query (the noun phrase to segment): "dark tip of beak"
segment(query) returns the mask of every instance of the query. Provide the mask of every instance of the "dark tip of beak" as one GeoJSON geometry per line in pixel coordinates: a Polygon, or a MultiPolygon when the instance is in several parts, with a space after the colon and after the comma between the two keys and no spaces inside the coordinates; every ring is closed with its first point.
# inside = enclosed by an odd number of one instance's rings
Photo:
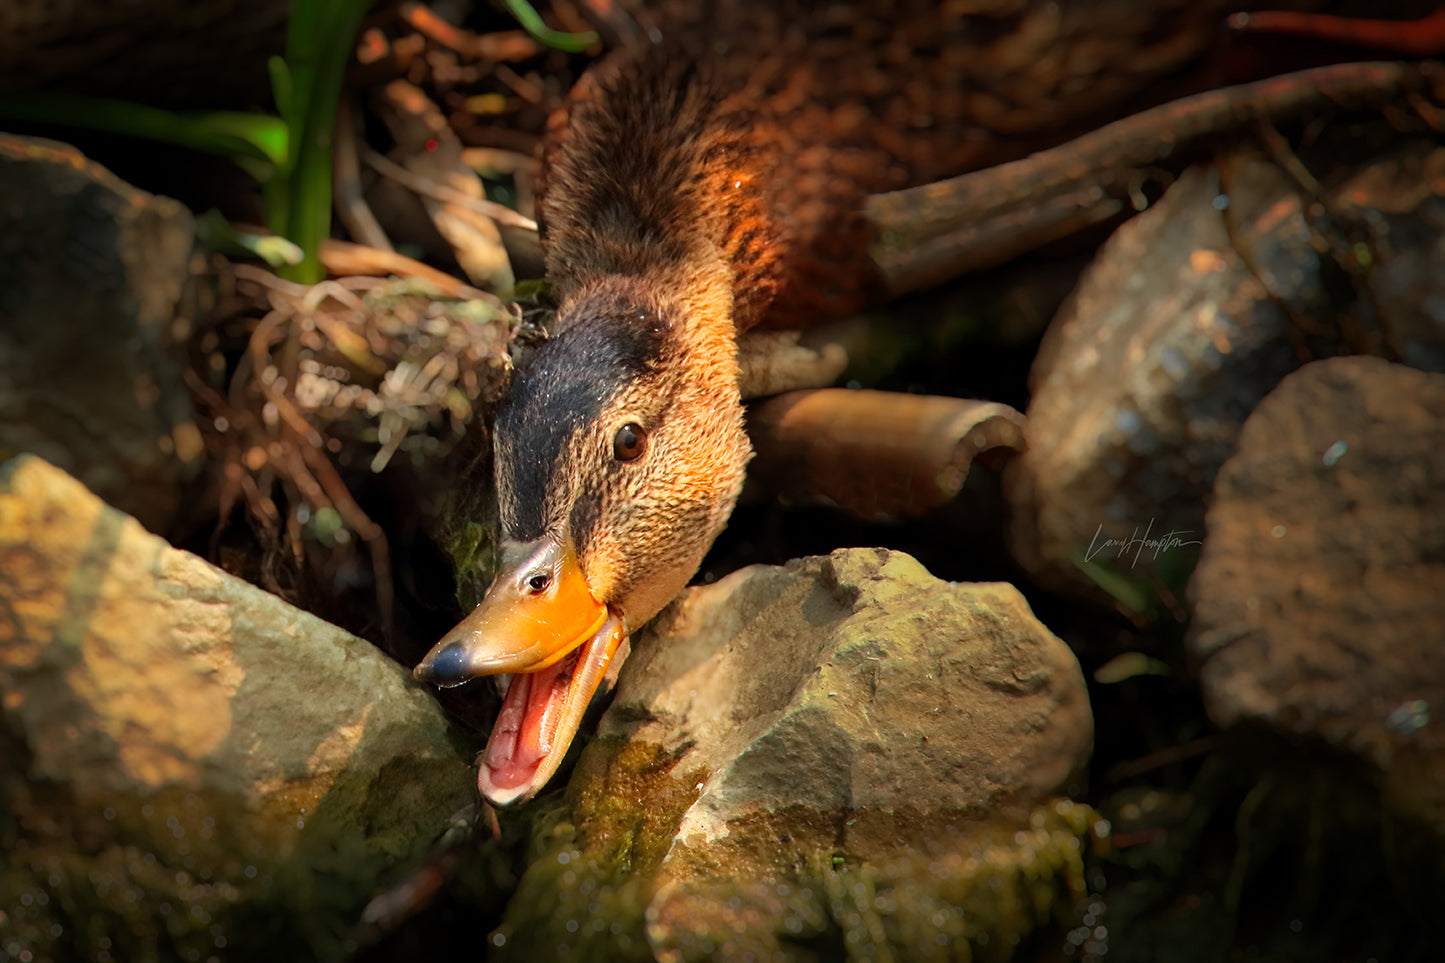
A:
{"type": "Polygon", "coordinates": [[[414,669],[414,677],[442,687],[451,687],[463,684],[473,677],[468,671],[469,663],[465,643],[458,641],[447,645],[432,653],[414,669]]]}

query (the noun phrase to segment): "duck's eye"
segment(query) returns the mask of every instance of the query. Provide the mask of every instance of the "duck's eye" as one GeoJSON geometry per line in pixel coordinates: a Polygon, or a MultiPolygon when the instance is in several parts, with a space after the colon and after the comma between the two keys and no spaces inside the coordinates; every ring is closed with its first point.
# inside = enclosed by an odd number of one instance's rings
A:
{"type": "Polygon", "coordinates": [[[629,462],[637,460],[645,453],[647,446],[647,433],[643,428],[635,423],[627,423],[619,429],[614,437],[614,456],[618,461],[629,462]]]}

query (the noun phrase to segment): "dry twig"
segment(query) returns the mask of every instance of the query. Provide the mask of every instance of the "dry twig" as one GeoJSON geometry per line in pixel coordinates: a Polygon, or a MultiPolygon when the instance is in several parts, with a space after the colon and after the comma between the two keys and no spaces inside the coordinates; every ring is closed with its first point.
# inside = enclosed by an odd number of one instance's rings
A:
{"type": "Polygon", "coordinates": [[[1412,21],[1360,19],[1294,11],[1267,11],[1233,14],[1227,22],[1231,29],[1244,32],[1292,34],[1364,48],[1378,52],[1412,56],[1437,56],[1445,52],[1445,6],[1426,16],[1412,21]]]}
{"type": "Polygon", "coordinates": [[[416,174],[397,164],[370,148],[361,148],[361,159],[379,173],[418,193],[443,202],[465,207],[502,224],[536,232],[538,228],[536,221],[522,215],[510,208],[487,199],[469,196],[447,186],[416,174]]]}
{"type": "Polygon", "coordinates": [[[337,215],[355,241],[376,249],[389,252],[395,250],[363,196],[358,155],[359,143],[357,116],[358,108],[353,98],[344,95],[338,113],[334,137],[333,174],[333,196],[337,215]]]}
{"type": "Polygon", "coordinates": [[[502,302],[494,296],[471,286],[449,274],[393,251],[386,251],[334,239],[322,241],[319,253],[322,263],[332,275],[341,276],[356,275],[413,277],[433,285],[440,296],[477,300],[489,299],[498,305],[502,302]]]}
{"type": "Polygon", "coordinates": [[[543,49],[539,43],[521,30],[504,31],[480,35],[446,22],[425,5],[417,2],[406,2],[400,8],[402,18],[421,34],[436,43],[465,57],[496,63],[526,60],[538,55],[543,49]]]}
{"type": "Polygon", "coordinates": [[[333,557],[348,550],[345,533],[353,533],[366,552],[374,577],[377,614],[384,625],[391,621],[394,606],[390,550],[386,533],[359,503],[341,469],[366,466],[379,473],[398,452],[439,458],[461,441],[476,404],[494,402],[503,389],[510,363],[507,348],[515,317],[496,299],[460,285],[477,299],[447,302],[405,280],[349,277],[307,287],[282,280],[259,268],[240,264],[233,269],[240,293],[268,309],[259,320],[219,318],[198,342],[203,354],[185,375],[200,409],[210,417],[204,431],[213,456],[222,464],[218,536],[236,502],[244,501],[264,540],[263,571],[275,568],[270,559],[278,548],[301,568],[315,550],[333,557]],[[222,393],[217,376],[227,368],[219,332],[228,328],[245,339],[222,393]],[[307,523],[329,509],[343,527],[330,536],[309,533],[307,523]]]}

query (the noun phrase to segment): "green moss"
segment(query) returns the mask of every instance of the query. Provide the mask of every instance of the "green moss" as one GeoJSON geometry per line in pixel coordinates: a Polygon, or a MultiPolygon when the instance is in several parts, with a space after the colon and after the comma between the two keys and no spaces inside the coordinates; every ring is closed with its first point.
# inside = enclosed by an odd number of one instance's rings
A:
{"type": "Polygon", "coordinates": [[[1089,807],[1056,799],[1017,817],[972,822],[955,813],[817,811],[802,806],[728,821],[724,832],[678,834],[705,783],[706,773],[677,773],[677,756],[657,746],[601,739],[584,750],[569,798],[558,798],[535,816],[528,868],[493,940],[498,959],[696,959],[783,956],[790,959],[1006,960],[1038,928],[1068,919],[1085,893],[1084,857],[1099,820],[1089,807]]]}
{"type": "MultiPolygon", "coordinates": [[[[1089,807],[1061,799],[1038,806],[1022,821],[1007,820],[954,827],[940,826],[926,851],[911,851],[901,840],[895,848],[903,853],[890,858],[883,853],[836,870],[824,864],[816,871],[828,894],[830,915],[842,929],[850,958],[883,958],[880,947],[892,958],[914,960],[1007,960],[1037,930],[1068,918],[1076,902],[1087,894],[1083,859],[1098,818],[1089,807]]],[[[911,817],[895,816],[900,826],[918,826],[911,817]]]]}
{"type": "MultiPolygon", "coordinates": [[[[498,567],[498,549],[496,539],[496,523],[492,513],[470,518],[459,512],[457,517],[447,528],[442,547],[452,561],[457,589],[457,600],[466,612],[479,604],[498,567]]],[[[478,512],[478,507],[473,505],[472,512],[478,512]]]]}
{"type": "MultiPolygon", "coordinates": [[[[77,800],[69,786],[43,780],[9,781],[0,794],[7,817],[0,821],[0,895],[6,941],[44,960],[188,960],[225,959],[332,960],[344,958],[362,907],[392,876],[426,854],[436,834],[416,793],[437,791],[436,760],[398,758],[376,772],[345,773],[316,804],[284,808],[274,819],[259,818],[250,796],[174,786],[143,794],[113,793],[100,800],[77,800]]],[[[0,748],[22,752],[0,729],[0,748]]]]}
{"type": "Polygon", "coordinates": [[[558,798],[534,817],[527,869],[497,935],[497,959],[581,959],[650,960],[643,913],[651,899],[654,877],[674,835],[679,818],[696,797],[696,777],[691,783],[672,774],[677,758],[660,747],[605,738],[594,741],[583,753],[571,785],[584,787],[570,800],[558,798]]]}
{"type": "Polygon", "coordinates": [[[259,838],[237,838],[231,827],[256,823],[247,817],[244,799],[167,788],[144,798],[119,795],[103,807],[75,807],[62,787],[37,784],[28,798],[13,799],[19,819],[30,831],[17,839],[0,840],[6,855],[0,863],[0,904],[24,910],[9,917],[19,944],[45,959],[203,960],[228,947],[233,951],[249,946],[262,952],[278,938],[288,945],[309,947],[315,959],[340,956],[340,942],[312,929],[325,913],[276,914],[278,904],[320,910],[314,903],[323,897],[325,871],[259,838]],[[50,822],[46,832],[37,832],[41,820],[50,822]]]}

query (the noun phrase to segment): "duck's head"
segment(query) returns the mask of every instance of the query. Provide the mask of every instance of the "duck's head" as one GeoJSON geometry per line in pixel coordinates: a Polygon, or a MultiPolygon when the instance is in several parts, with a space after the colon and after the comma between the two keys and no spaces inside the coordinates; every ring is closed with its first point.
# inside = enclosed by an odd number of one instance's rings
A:
{"type": "Polygon", "coordinates": [[[731,323],[725,332],[696,324],[689,311],[650,295],[646,285],[615,278],[594,284],[562,304],[555,334],[517,375],[495,425],[494,450],[502,544],[500,570],[481,604],[436,646],[416,669],[417,677],[444,686],[479,676],[508,675],[504,704],[480,764],[479,785],[484,796],[499,805],[530,798],[559,767],[594,692],[625,655],[625,639],[683,590],[733,508],[750,452],[743,426],[731,323]]]}

